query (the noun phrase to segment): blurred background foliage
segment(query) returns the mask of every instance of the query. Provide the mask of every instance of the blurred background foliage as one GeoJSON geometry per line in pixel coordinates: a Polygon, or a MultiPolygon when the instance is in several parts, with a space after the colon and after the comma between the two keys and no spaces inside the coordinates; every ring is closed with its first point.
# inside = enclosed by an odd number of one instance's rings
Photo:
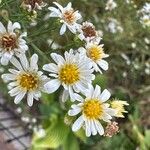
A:
{"type": "MultiPolygon", "coordinates": [[[[101,43],[104,43],[105,52],[111,56],[108,58],[109,66],[110,66],[108,71],[101,75],[97,75],[94,84],[98,84],[102,86],[103,89],[107,88],[112,92],[112,97],[116,97],[122,100],[126,100],[130,104],[127,109],[128,113],[125,118],[116,120],[119,123],[120,131],[121,132],[111,138],[97,136],[90,138],[85,138],[84,132],[82,130],[77,133],[72,133],[69,125],[70,125],[74,118],[68,118],[67,113],[67,108],[71,105],[70,103],[62,104],[59,96],[62,91],[60,90],[51,95],[43,94],[41,101],[35,104],[33,108],[29,109],[23,102],[19,105],[23,110],[21,116],[35,117],[37,120],[36,126],[40,124],[45,130],[45,134],[42,138],[35,132],[33,136],[32,147],[33,150],[42,150],[54,148],[69,150],[107,150],[111,149],[118,150],[150,150],[150,108],[149,110],[150,103],[150,27],[144,27],[140,22],[140,18],[137,13],[143,6],[146,2],[150,2],[149,0],[115,0],[117,7],[111,11],[105,10],[106,4],[106,0],[58,0],[56,1],[64,6],[69,2],[72,2],[74,8],[80,11],[83,17],[83,21],[91,21],[96,27],[96,28],[102,32],[102,39],[101,43]]],[[[47,19],[48,10],[46,6],[42,11],[37,11],[37,15],[30,14],[21,8],[21,0],[2,0],[0,7],[0,21],[6,24],[8,20],[20,22],[23,28],[23,30],[28,32],[27,42],[30,48],[28,52],[28,56],[35,52],[40,56],[40,68],[42,68],[43,64],[50,62],[49,54],[55,51],[61,54],[65,51],[71,48],[76,49],[84,44],[79,39],[69,32],[62,36],[59,36],[60,23],[56,18],[47,19]],[[57,44],[57,50],[55,47],[57,44]]],[[[6,88],[1,80],[1,91],[9,102],[12,103],[12,99],[8,96],[6,88]]],[[[48,6],[52,6],[52,0],[47,0],[48,6]]],[[[7,71],[7,69],[3,70],[1,65],[0,72],[7,71]]],[[[19,106],[17,106],[13,106],[15,110],[19,106]]],[[[35,128],[32,125],[31,130],[35,128]]]]}

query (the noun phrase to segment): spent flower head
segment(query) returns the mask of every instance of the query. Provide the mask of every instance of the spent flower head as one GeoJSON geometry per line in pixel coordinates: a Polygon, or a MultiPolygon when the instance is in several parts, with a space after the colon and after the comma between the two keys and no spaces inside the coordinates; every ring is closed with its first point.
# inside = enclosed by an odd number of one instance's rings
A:
{"type": "Polygon", "coordinates": [[[27,36],[27,33],[25,32],[21,34],[17,31],[17,29],[21,29],[21,27],[19,23],[18,22],[12,23],[10,20],[8,23],[7,30],[4,26],[0,21],[0,50],[1,64],[3,65],[7,65],[10,60],[11,59],[13,55],[15,55],[19,57],[21,55],[19,54],[24,54],[28,49],[28,47],[25,40],[22,38],[27,36]]]}
{"type": "Polygon", "coordinates": [[[116,109],[117,112],[115,116],[117,117],[124,118],[124,117],[123,113],[127,113],[127,112],[124,107],[125,106],[130,105],[125,101],[123,101],[115,99],[115,101],[114,99],[111,103],[111,107],[115,109],[116,109]]]}

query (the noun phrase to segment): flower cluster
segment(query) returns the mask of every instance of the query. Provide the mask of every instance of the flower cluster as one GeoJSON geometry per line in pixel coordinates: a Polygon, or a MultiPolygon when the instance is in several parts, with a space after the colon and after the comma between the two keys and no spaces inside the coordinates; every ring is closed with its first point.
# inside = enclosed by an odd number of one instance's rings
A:
{"type": "Polygon", "coordinates": [[[150,25],[150,3],[145,3],[145,4],[141,10],[138,11],[140,12],[138,12],[140,16],[140,21],[143,25],[145,27],[149,27],[150,25]]]}
{"type": "MultiPolygon", "coordinates": [[[[9,82],[8,87],[10,96],[15,97],[13,101],[17,104],[26,96],[28,106],[33,106],[33,99],[38,100],[41,96],[42,92],[48,93],[52,93],[56,91],[59,87],[63,87],[62,99],[63,103],[70,99],[73,103],[70,108],[68,112],[68,116],[77,116],[77,120],[72,124],[72,130],[75,132],[81,128],[85,129],[86,136],[96,135],[98,133],[103,136],[105,132],[101,122],[106,122],[110,123],[113,117],[123,117],[123,113],[126,112],[123,106],[128,104],[123,101],[118,101],[107,102],[111,96],[110,92],[106,89],[102,91],[99,85],[93,87],[92,82],[95,78],[94,72],[102,73],[104,69],[104,71],[108,70],[108,62],[104,59],[110,56],[104,52],[103,44],[100,44],[101,40],[100,34],[92,23],[86,21],[81,24],[81,14],[77,11],[72,8],[72,4],[70,2],[65,8],[56,2],[54,2],[57,8],[53,7],[49,7],[50,12],[49,17],[58,17],[62,25],[60,29],[60,35],[62,35],[66,32],[67,28],[81,40],[85,45],[75,50],[71,49],[65,52],[63,57],[59,54],[55,53],[51,53],[50,55],[53,61],[51,63],[43,65],[43,70],[47,72],[48,76],[44,75],[42,71],[39,71],[38,66],[38,54],[33,54],[29,60],[25,54],[28,49],[27,42],[22,38],[27,36],[27,33],[20,33],[21,26],[18,22],[13,23],[9,20],[7,30],[4,26],[0,21],[0,49],[1,65],[8,65],[9,61],[15,67],[9,69],[9,73],[3,74],[2,78],[5,82],[9,82]]],[[[32,1],[24,0],[23,5],[30,11],[37,9],[41,9],[42,6],[45,6],[42,0],[32,1]]]]}

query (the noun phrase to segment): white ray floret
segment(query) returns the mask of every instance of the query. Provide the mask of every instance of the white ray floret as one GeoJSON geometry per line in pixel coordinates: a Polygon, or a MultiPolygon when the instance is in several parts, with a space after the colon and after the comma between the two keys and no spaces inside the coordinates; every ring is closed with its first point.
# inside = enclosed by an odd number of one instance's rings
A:
{"type": "Polygon", "coordinates": [[[60,18],[60,22],[63,23],[63,24],[60,30],[60,35],[63,35],[66,31],[66,27],[68,27],[68,28],[71,32],[75,34],[78,28],[79,28],[79,24],[77,22],[80,18],[81,20],[81,14],[77,11],[75,11],[72,7],[71,1],[70,4],[69,2],[67,6],[63,8],[61,5],[56,2],[52,2],[58,7],[58,9],[54,7],[49,7],[48,9],[51,11],[50,16],[51,17],[56,17],[60,18]]]}
{"type": "Polygon", "coordinates": [[[103,58],[105,58],[109,57],[109,55],[104,53],[103,46],[103,44],[99,44],[96,42],[88,42],[85,47],[86,48],[81,47],[77,50],[83,55],[86,55],[89,59],[90,57],[90,60],[95,71],[98,72],[102,73],[101,69],[106,70],[104,71],[108,70],[108,65],[107,61],[103,60],[103,58]]]}
{"type": "Polygon", "coordinates": [[[96,85],[95,90],[92,85],[86,90],[82,94],[86,97],[84,98],[78,95],[78,99],[76,99],[80,102],[77,104],[73,104],[68,112],[69,117],[70,116],[74,116],[78,115],[79,116],[77,120],[73,123],[72,128],[73,131],[75,132],[79,130],[82,126],[85,130],[86,134],[86,136],[96,135],[98,133],[101,135],[105,134],[104,133],[104,129],[100,122],[100,121],[109,122],[116,113],[116,110],[111,108],[110,108],[108,103],[104,103],[110,98],[110,93],[106,88],[101,94],[101,90],[100,86],[96,85]],[[80,113],[80,117],[79,115],[80,113]]]}
{"type": "Polygon", "coordinates": [[[14,97],[15,95],[14,103],[18,104],[25,96],[26,94],[27,98],[27,102],[29,106],[31,106],[33,105],[33,101],[34,99],[39,100],[39,99],[41,96],[41,92],[45,92],[44,85],[48,80],[47,76],[43,75],[43,72],[39,71],[38,70],[38,66],[37,64],[38,60],[38,56],[39,55],[35,54],[30,58],[30,61],[28,61],[25,55],[21,55],[20,58],[20,62],[15,58],[14,57],[9,61],[17,68],[15,69],[9,69],[9,72],[11,73],[4,74],[3,73],[2,78],[5,82],[9,82],[8,87],[10,91],[9,92],[10,96],[14,97]]]}
{"type": "Polygon", "coordinates": [[[65,101],[68,97],[70,94],[71,99],[74,100],[76,94],[74,94],[74,90],[75,92],[79,92],[86,89],[88,86],[89,83],[90,85],[95,76],[92,73],[93,71],[91,63],[89,59],[83,55],[81,55],[78,53],[73,54],[73,50],[71,50],[68,52],[66,51],[64,55],[65,55],[65,57],[64,59],[61,55],[54,53],[51,54],[52,59],[54,60],[56,64],[53,63],[47,64],[43,66],[43,70],[50,72],[49,76],[53,77],[55,79],[53,79],[49,82],[45,84],[45,86],[48,92],[51,93],[55,92],[60,86],[61,84],[65,89],[62,96],[63,101],[65,101]]]}

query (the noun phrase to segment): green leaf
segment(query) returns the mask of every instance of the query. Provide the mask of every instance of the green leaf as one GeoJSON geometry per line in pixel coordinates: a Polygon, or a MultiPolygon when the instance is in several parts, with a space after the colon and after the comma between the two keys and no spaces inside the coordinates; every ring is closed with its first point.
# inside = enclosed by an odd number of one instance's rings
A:
{"type": "Polygon", "coordinates": [[[63,146],[63,150],[71,150],[69,149],[74,150],[79,150],[80,148],[79,149],[79,144],[77,139],[73,133],[71,132],[70,132],[67,139],[66,140],[63,146]]]}
{"type": "Polygon", "coordinates": [[[150,149],[150,130],[146,130],[145,132],[145,136],[144,141],[145,145],[150,149]]]}
{"type": "Polygon", "coordinates": [[[69,133],[69,127],[68,127],[64,124],[63,120],[60,120],[54,124],[47,129],[46,132],[46,136],[43,138],[38,138],[34,137],[33,142],[33,147],[39,148],[43,149],[41,148],[57,148],[62,144],[63,144],[67,137],[69,133]]]}
{"type": "Polygon", "coordinates": [[[87,138],[85,134],[85,132],[82,128],[76,132],[73,133],[78,137],[78,138],[84,142],[86,142],[87,138]]]}
{"type": "Polygon", "coordinates": [[[98,84],[99,85],[102,87],[100,88],[104,88],[102,89],[106,88],[107,84],[107,77],[104,75],[99,74],[97,75],[96,76],[96,77],[94,81],[93,82],[94,85],[98,84]]]}

